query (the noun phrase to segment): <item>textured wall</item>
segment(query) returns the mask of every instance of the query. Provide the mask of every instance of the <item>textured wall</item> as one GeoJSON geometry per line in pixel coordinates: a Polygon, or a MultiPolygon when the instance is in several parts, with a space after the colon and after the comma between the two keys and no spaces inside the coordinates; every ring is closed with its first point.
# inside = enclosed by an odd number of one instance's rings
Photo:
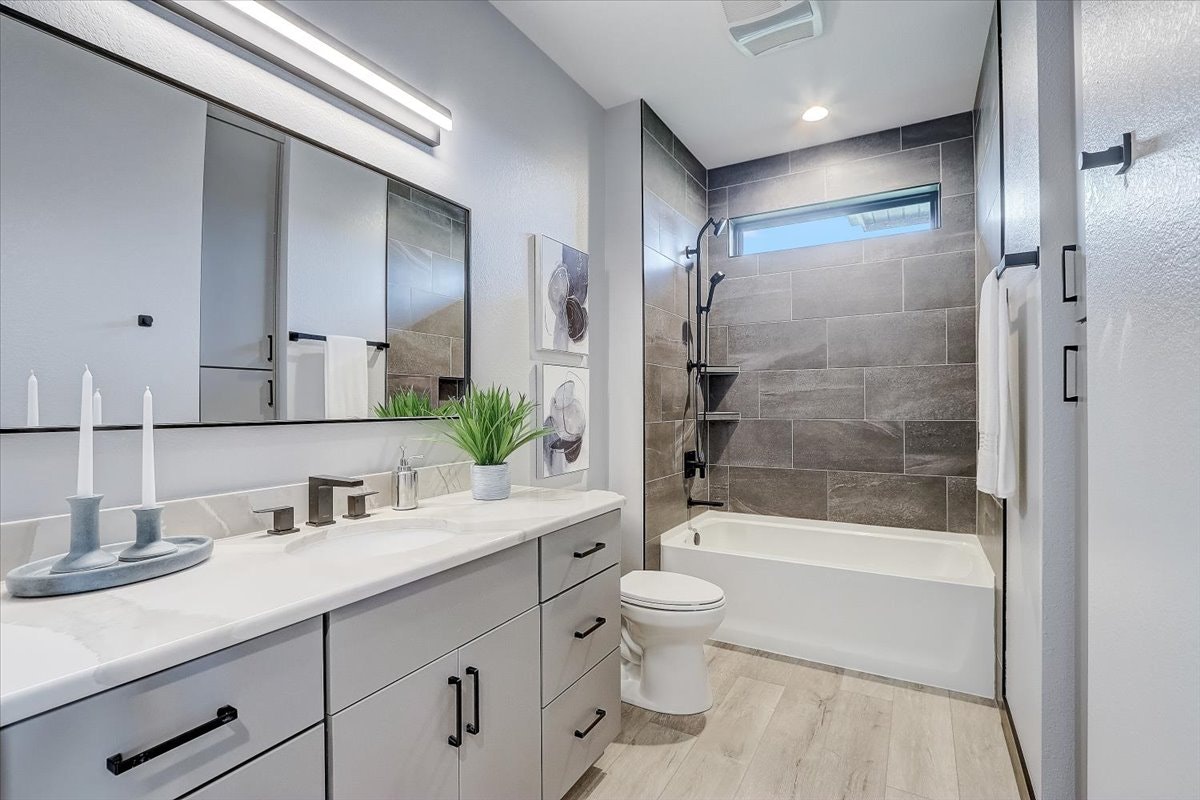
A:
{"type": "Polygon", "coordinates": [[[695,306],[685,249],[694,245],[698,229],[706,219],[706,170],[648,105],[642,105],[644,337],[645,349],[644,396],[645,564],[648,569],[657,569],[659,560],[658,536],[686,519],[686,488],[683,476],[683,450],[694,449],[694,422],[686,420],[691,412],[687,364],[688,354],[689,309],[695,306]]]}
{"type": "Polygon", "coordinates": [[[971,112],[710,170],[709,211],[715,216],[739,216],[932,183],[942,185],[942,226],[939,230],[730,258],[727,237],[713,243],[710,268],[728,274],[715,299],[710,364],[729,363],[743,368],[736,378],[713,378],[710,398],[716,411],[741,411],[739,423],[709,423],[712,497],[728,500],[729,510],[935,530],[975,532],[975,179],[971,112]]]}

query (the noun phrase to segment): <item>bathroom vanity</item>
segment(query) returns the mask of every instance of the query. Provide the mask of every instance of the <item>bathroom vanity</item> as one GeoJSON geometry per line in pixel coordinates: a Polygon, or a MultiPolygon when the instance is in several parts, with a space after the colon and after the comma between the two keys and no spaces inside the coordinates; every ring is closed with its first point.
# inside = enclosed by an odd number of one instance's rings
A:
{"type": "Polygon", "coordinates": [[[0,659],[0,794],[7,798],[282,798],[560,798],[600,755],[620,729],[619,630],[620,496],[609,492],[517,488],[509,501],[482,504],[461,493],[429,500],[416,512],[381,512],[366,520],[283,536],[255,534],[219,540],[210,561],[174,576],[90,594],[42,599],[1,598],[0,659]]]}

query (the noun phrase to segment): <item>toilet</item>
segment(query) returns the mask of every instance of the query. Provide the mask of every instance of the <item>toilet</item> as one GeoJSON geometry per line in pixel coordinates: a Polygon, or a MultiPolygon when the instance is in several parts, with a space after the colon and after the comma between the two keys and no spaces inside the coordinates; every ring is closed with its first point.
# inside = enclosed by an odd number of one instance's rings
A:
{"type": "Polygon", "coordinates": [[[621,607],[622,701],[652,711],[676,715],[696,714],[707,710],[713,705],[703,644],[724,619],[725,597],[721,588],[700,578],[672,572],[638,570],[624,575],[621,580],[621,607]]]}

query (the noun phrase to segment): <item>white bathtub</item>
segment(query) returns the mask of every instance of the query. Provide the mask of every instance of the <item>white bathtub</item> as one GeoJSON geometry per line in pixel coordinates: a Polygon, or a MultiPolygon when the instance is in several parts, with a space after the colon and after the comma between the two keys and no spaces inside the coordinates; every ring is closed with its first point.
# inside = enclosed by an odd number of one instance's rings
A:
{"type": "Polygon", "coordinates": [[[713,639],[818,662],[990,698],[994,696],[994,575],[976,536],[722,512],[706,512],[692,523],[700,535],[699,547],[686,524],[662,535],[662,569],[701,577],[722,587],[727,597],[726,616],[713,639]]]}

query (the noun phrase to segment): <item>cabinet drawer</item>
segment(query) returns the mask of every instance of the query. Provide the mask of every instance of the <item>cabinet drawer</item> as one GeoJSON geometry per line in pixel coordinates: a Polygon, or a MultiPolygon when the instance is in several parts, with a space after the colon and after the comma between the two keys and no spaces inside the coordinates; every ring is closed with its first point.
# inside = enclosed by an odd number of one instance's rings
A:
{"type": "Polygon", "coordinates": [[[588,768],[600,757],[606,747],[619,733],[621,721],[620,696],[620,653],[615,650],[543,711],[543,787],[542,800],[559,800],[588,768]],[[605,716],[597,721],[598,711],[603,711],[605,716]]]}
{"type": "Polygon", "coordinates": [[[323,725],[318,725],[186,796],[185,800],[325,800],[325,737],[323,725]]]}
{"type": "Polygon", "coordinates": [[[548,704],[618,646],[620,634],[620,567],[614,566],[554,598],[542,606],[542,705],[548,704]]]}
{"type": "Polygon", "coordinates": [[[620,562],[620,540],[619,511],[613,511],[539,538],[540,558],[540,599],[546,600],[615,564],[620,562]]]}
{"type": "Polygon", "coordinates": [[[528,542],[329,613],[327,640],[328,713],[335,713],[538,604],[536,542],[528,542]]]}
{"type": "Polygon", "coordinates": [[[321,619],[316,618],[164,671],[0,730],[0,747],[4,755],[4,769],[0,771],[0,795],[11,800],[82,798],[175,798],[322,720],[322,650],[321,619]],[[117,754],[127,759],[208,723],[215,723],[220,707],[235,707],[237,719],[215,727],[151,759],[114,775],[107,764],[117,754]]]}

